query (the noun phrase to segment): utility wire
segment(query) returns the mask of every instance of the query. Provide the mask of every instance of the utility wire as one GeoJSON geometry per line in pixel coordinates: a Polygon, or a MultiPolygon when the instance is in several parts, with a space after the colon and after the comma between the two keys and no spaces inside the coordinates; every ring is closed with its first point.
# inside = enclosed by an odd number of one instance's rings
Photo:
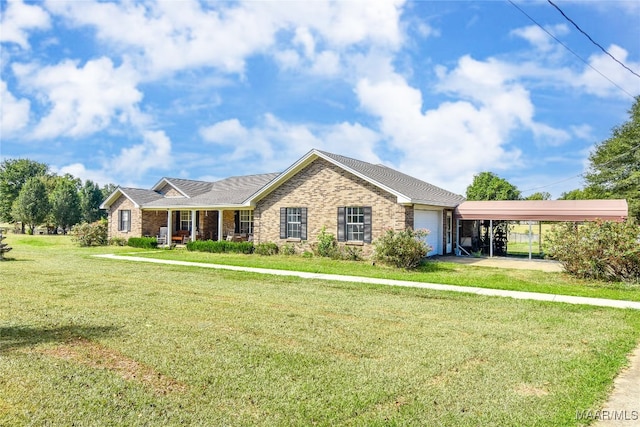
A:
{"type": "Polygon", "coordinates": [[[515,4],[512,0],[508,0],[510,4],[516,8],[530,20],[561,45],[579,59],[585,64],[603,77],[620,90],[626,94],[633,99],[635,99],[634,95],[633,95],[617,84],[593,66],[587,61],[580,56],[565,44],[563,43],[550,32],[546,29],[533,18],[529,15],[521,8],[515,4]]]}
{"type": "Polygon", "coordinates": [[[555,4],[551,0],[547,0],[549,4],[550,4],[560,12],[564,18],[574,25],[574,27],[589,39],[593,44],[599,48],[606,54],[616,62],[633,74],[639,78],[640,78],[640,74],[637,73],[616,58],[609,52],[598,43],[595,41],[584,31],[570,18],[555,4]]]}
{"type": "MultiPolygon", "coordinates": [[[[583,179],[588,172],[582,172],[582,173],[575,175],[565,179],[542,186],[537,187],[524,190],[520,191],[523,193],[528,193],[526,192],[542,189],[549,187],[572,180],[576,178],[583,177],[583,179]]],[[[619,154],[603,164],[599,165],[601,167],[606,166],[629,154],[634,153],[640,148],[640,142],[638,144],[619,154]]]]}

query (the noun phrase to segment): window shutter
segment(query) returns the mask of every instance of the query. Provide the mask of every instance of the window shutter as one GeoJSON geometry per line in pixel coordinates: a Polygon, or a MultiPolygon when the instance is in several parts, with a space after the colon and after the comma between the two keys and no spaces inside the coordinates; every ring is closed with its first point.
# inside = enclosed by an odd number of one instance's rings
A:
{"type": "Polygon", "coordinates": [[[195,222],[196,220],[195,227],[196,231],[199,232],[200,230],[200,211],[196,211],[196,217],[195,222]]]}
{"type": "Polygon", "coordinates": [[[175,218],[176,216],[175,223],[175,230],[177,231],[181,230],[181,224],[180,220],[181,216],[180,211],[175,211],[175,218]]]}
{"type": "Polygon", "coordinates": [[[118,210],[118,231],[123,231],[122,211],[123,210],[118,210]]]}
{"type": "Polygon", "coordinates": [[[372,243],[372,207],[363,207],[364,219],[364,243],[372,243]]]}
{"type": "Polygon", "coordinates": [[[132,215],[131,210],[129,210],[128,213],[127,230],[129,232],[131,231],[132,215]]]}
{"type": "Polygon", "coordinates": [[[280,238],[282,239],[286,239],[287,237],[287,209],[285,208],[280,208],[280,238]]]}
{"type": "Polygon", "coordinates": [[[301,240],[307,240],[307,208],[305,207],[306,208],[301,208],[301,240]]]}
{"type": "Polygon", "coordinates": [[[345,231],[346,217],[345,219],[346,214],[345,211],[346,211],[345,207],[338,207],[337,220],[337,239],[340,243],[345,241],[345,231]]]}

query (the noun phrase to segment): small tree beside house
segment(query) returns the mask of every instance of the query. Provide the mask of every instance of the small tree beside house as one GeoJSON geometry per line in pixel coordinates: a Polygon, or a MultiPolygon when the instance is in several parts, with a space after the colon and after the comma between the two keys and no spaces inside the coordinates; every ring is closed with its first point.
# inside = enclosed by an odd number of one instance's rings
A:
{"type": "Polygon", "coordinates": [[[10,251],[12,248],[8,246],[8,244],[3,242],[6,237],[4,235],[4,230],[0,228],[0,261],[4,260],[4,254],[10,251]]]}

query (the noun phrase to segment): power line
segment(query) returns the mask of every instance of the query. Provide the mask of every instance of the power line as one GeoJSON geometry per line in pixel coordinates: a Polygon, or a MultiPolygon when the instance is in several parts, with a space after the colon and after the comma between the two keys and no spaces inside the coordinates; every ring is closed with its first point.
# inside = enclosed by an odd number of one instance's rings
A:
{"type": "Polygon", "coordinates": [[[570,18],[555,4],[551,0],[547,0],[550,4],[560,12],[564,18],[574,25],[574,27],[589,39],[593,44],[599,48],[606,54],[616,62],[636,76],[640,78],[640,75],[623,63],[616,58],[609,52],[598,43],[595,41],[584,31],[570,18]]]}
{"type": "Polygon", "coordinates": [[[530,20],[561,45],[579,59],[586,65],[592,69],[620,90],[626,94],[633,99],[635,99],[634,95],[633,95],[620,86],[597,69],[570,48],[556,37],[552,33],[546,29],[533,18],[529,15],[521,8],[515,4],[512,0],[508,0],[510,4],[516,8],[530,20]]]}
{"type": "MultiPolygon", "coordinates": [[[[542,186],[537,187],[524,190],[520,191],[523,193],[527,193],[527,192],[546,188],[575,179],[580,177],[584,178],[588,172],[582,172],[582,173],[575,175],[565,179],[542,186]]],[[[640,148],[640,142],[634,146],[617,155],[608,161],[598,166],[601,167],[606,166],[629,154],[634,153],[640,148]]]]}

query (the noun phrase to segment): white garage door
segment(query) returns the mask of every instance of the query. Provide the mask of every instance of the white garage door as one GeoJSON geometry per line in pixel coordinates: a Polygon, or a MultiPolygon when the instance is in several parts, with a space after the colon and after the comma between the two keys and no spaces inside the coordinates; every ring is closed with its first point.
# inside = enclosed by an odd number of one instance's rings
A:
{"type": "Polygon", "coordinates": [[[431,252],[428,253],[428,256],[442,254],[442,247],[441,228],[442,220],[441,218],[442,212],[438,211],[416,210],[414,214],[414,229],[428,229],[430,232],[426,239],[427,243],[433,248],[431,252]]]}

